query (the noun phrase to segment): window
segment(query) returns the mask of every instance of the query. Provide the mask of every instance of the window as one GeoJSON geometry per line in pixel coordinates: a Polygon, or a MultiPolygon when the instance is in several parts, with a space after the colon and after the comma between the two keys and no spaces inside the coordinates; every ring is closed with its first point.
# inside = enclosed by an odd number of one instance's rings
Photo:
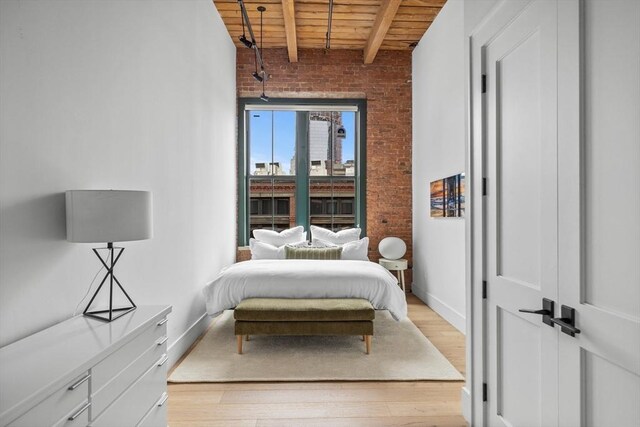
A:
{"type": "Polygon", "coordinates": [[[254,229],[265,228],[280,230],[303,224],[307,230],[311,224],[335,230],[357,226],[365,229],[365,152],[366,100],[270,100],[268,104],[256,99],[239,99],[239,173],[238,240],[241,245],[247,244],[254,229]]]}
{"type": "Polygon", "coordinates": [[[250,199],[250,216],[270,215],[274,214],[277,216],[288,216],[290,211],[290,199],[284,198],[273,199],[268,197],[257,197],[250,199]],[[276,211],[272,213],[272,207],[275,201],[276,211]]]}

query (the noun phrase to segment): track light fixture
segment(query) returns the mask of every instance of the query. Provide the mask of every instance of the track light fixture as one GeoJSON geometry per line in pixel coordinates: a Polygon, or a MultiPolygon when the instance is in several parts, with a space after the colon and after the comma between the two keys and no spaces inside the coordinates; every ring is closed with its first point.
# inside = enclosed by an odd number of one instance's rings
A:
{"type": "Polygon", "coordinates": [[[245,34],[244,34],[240,36],[239,39],[247,48],[253,48],[253,43],[249,40],[246,38],[245,34]]]}
{"type": "Polygon", "coordinates": [[[243,35],[238,38],[246,47],[254,49],[256,53],[257,57],[257,62],[260,64],[261,68],[264,68],[263,60],[262,59],[260,50],[259,50],[255,41],[255,37],[253,31],[247,12],[244,2],[244,0],[236,0],[240,8],[243,27],[243,35]],[[246,28],[249,37],[244,33],[245,27],[246,23],[246,28]]]}
{"type": "Polygon", "coordinates": [[[260,70],[262,71],[257,71],[251,74],[258,82],[265,82],[269,80],[270,76],[270,75],[265,72],[265,70],[260,70]]]}
{"type": "MultiPolygon", "coordinates": [[[[261,61],[261,69],[260,73],[254,73],[253,75],[258,81],[262,83],[262,93],[260,99],[266,102],[269,102],[269,97],[265,93],[265,83],[268,77],[268,76],[265,72],[264,67],[261,61]]],[[[259,50],[262,55],[263,43],[263,14],[266,10],[265,6],[260,6],[256,9],[260,12],[260,48],[259,50]]]]}
{"type": "Polygon", "coordinates": [[[252,74],[255,79],[259,82],[261,82],[263,81],[263,77],[264,71],[265,70],[261,69],[261,73],[258,72],[257,61],[257,54],[254,53],[254,62],[255,70],[253,74],[252,74]]]}
{"type": "MultiPolygon", "coordinates": [[[[245,18],[243,13],[241,13],[242,27],[242,34],[239,38],[239,39],[245,46],[249,48],[253,48],[254,44],[252,40],[248,40],[246,37],[245,30],[245,18]]],[[[242,5],[241,8],[242,10],[242,5]]]]}
{"type": "Polygon", "coordinates": [[[261,68],[259,72],[258,70],[257,59],[257,55],[254,55],[254,60],[255,70],[253,74],[252,72],[252,76],[259,82],[263,82],[264,80],[268,80],[268,74],[266,74],[264,68],[261,68]]]}
{"type": "Polygon", "coordinates": [[[255,71],[251,74],[258,82],[262,83],[262,92],[260,99],[266,102],[270,99],[265,93],[265,82],[269,79],[270,75],[265,71],[263,57],[262,58],[263,52],[263,14],[267,9],[263,6],[258,6],[257,9],[260,13],[260,47],[258,47],[247,12],[244,0],[237,0],[241,13],[243,33],[239,38],[240,42],[247,47],[254,50],[254,55],[255,71]],[[245,22],[246,24],[246,28],[249,34],[250,39],[248,39],[245,30],[245,22]]]}

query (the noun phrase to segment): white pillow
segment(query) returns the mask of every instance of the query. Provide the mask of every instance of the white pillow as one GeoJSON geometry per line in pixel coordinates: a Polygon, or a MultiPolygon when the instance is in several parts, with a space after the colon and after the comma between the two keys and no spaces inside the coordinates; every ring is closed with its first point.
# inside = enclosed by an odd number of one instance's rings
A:
{"type": "Polygon", "coordinates": [[[253,238],[251,238],[249,242],[252,257],[251,258],[252,260],[273,259],[285,259],[285,252],[284,245],[279,247],[271,245],[267,243],[261,242],[253,238]]]}
{"type": "Polygon", "coordinates": [[[329,247],[342,246],[341,260],[356,260],[369,261],[368,254],[369,237],[365,237],[362,239],[346,243],[342,245],[335,245],[320,239],[314,238],[312,242],[313,247],[329,247]]]}
{"type": "Polygon", "coordinates": [[[317,238],[330,243],[341,245],[349,242],[356,241],[360,238],[361,230],[360,228],[354,228],[342,230],[336,233],[330,230],[312,225],[310,227],[313,239],[317,238]]]}
{"type": "Polygon", "coordinates": [[[284,246],[287,246],[297,248],[308,248],[312,247],[311,244],[311,242],[305,240],[295,243],[290,243],[284,246]]]}
{"type": "Polygon", "coordinates": [[[328,248],[336,247],[340,246],[317,238],[313,238],[311,242],[311,243],[310,247],[319,248],[328,248]]]}
{"type": "Polygon", "coordinates": [[[303,226],[297,226],[283,231],[279,233],[273,230],[259,229],[254,230],[253,234],[256,240],[278,247],[280,247],[290,243],[297,243],[305,240],[305,232],[303,226]]]}

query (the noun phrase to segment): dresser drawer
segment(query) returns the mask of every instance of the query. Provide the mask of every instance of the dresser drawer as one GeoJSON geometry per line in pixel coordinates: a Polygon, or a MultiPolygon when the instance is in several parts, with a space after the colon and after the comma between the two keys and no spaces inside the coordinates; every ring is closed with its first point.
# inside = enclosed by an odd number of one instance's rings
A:
{"type": "Polygon", "coordinates": [[[66,415],[71,412],[76,408],[87,402],[89,394],[89,373],[85,372],[68,383],[63,387],[32,408],[26,413],[9,424],[10,427],[21,427],[48,426],[53,425],[66,415]]]}
{"type": "MultiPolygon", "coordinates": [[[[132,340],[100,362],[92,368],[92,393],[96,394],[111,381],[121,372],[156,342],[166,336],[166,323],[159,326],[154,324],[145,330],[132,340]]],[[[142,369],[137,375],[130,377],[132,382],[147,369],[142,369]]]]}
{"type": "Polygon", "coordinates": [[[160,395],[166,390],[167,357],[165,353],[159,360],[155,361],[146,373],[132,386],[127,390],[110,406],[96,419],[91,424],[92,427],[111,427],[116,426],[121,427],[134,426],[139,423],[151,407],[157,402],[160,395]]]}
{"type": "Polygon", "coordinates": [[[74,427],[87,426],[89,422],[89,409],[90,405],[87,401],[77,408],[57,422],[53,427],[74,427]]]}
{"type": "Polygon", "coordinates": [[[149,411],[142,420],[136,427],[167,427],[167,414],[166,403],[168,396],[165,391],[158,400],[149,411]]]}
{"type": "Polygon", "coordinates": [[[379,264],[386,268],[390,270],[406,270],[408,267],[408,263],[406,259],[393,260],[385,259],[380,259],[379,264]]]}
{"type": "Polygon", "coordinates": [[[157,361],[166,353],[166,339],[162,337],[155,342],[141,355],[128,366],[118,373],[115,377],[99,390],[92,394],[92,418],[96,418],[123,392],[153,365],[157,361]]]}

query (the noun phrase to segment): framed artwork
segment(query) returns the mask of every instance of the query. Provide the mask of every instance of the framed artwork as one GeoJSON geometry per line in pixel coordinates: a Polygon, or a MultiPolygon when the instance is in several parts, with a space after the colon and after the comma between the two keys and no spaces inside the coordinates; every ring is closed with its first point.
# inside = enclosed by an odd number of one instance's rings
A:
{"type": "Polygon", "coordinates": [[[430,205],[431,217],[444,217],[444,180],[438,180],[430,182],[430,205]]]}
{"type": "Polygon", "coordinates": [[[462,173],[439,180],[430,182],[430,216],[435,218],[452,217],[464,217],[465,211],[465,200],[464,196],[465,190],[465,174],[462,173]]]}

